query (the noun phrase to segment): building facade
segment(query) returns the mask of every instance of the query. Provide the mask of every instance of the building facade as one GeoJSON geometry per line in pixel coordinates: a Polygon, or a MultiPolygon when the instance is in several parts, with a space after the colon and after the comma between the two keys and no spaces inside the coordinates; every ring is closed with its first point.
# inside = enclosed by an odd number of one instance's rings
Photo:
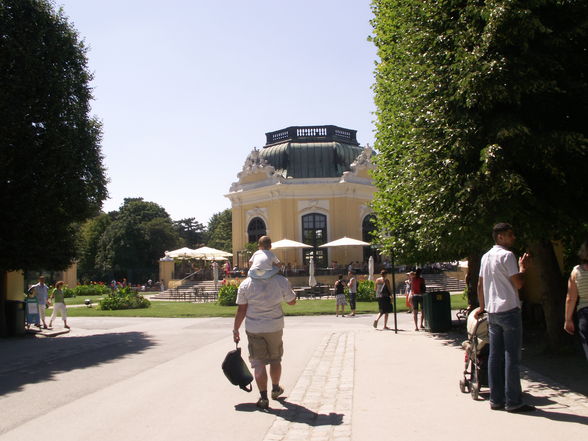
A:
{"type": "Polygon", "coordinates": [[[274,250],[281,261],[298,268],[306,265],[312,255],[318,267],[331,267],[335,261],[340,266],[353,262],[363,262],[371,250],[360,247],[338,248],[318,248],[322,244],[345,236],[370,241],[369,233],[373,228],[371,202],[375,189],[370,174],[373,152],[369,146],[361,147],[356,138],[356,131],[334,126],[294,126],[266,134],[266,143],[262,149],[253,149],[246,159],[237,181],[233,183],[226,197],[230,199],[232,206],[232,233],[234,264],[246,268],[246,257],[243,253],[247,243],[254,242],[262,235],[269,235],[274,242],[285,238],[312,245],[307,249],[274,250]]]}

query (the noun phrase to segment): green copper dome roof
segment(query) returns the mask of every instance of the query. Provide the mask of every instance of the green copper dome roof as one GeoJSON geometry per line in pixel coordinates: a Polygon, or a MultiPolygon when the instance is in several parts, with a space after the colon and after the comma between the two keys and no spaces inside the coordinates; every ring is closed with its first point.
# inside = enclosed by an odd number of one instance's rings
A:
{"type": "Polygon", "coordinates": [[[279,131],[266,133],[267,143],[259,153],[259,158],[265,160],[274,168],[276,173],[286,178],[326,178],[339,177],[346,171],[351,170],[350,165],[363,152],[356,139],[356,131],[333,126],[294,126],[279,131]]]}

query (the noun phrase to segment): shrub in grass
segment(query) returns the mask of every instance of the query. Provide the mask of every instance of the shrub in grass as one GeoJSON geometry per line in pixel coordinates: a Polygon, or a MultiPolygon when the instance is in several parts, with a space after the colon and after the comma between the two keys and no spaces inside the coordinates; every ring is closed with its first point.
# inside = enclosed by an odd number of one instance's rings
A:
{"type": "Polygon", "coordinates": [[[109,292],[99,303],[99,309],[104,310],[113,310],[134,309],[149,308],[151,304],[150,301],[128,287],[126,287],[113,292],[109,292]]]}
{"type": "Polygon", "coordinates": [[[373,281],[367,280],[358,281],[356,301],[371,302],[376,301],[375,289],[375,285],[373,281]]]}
{"type": "Polygon", "coordinates": [[[236,301],[238,286],[234,284],[227,284],[223,285],[219,288],[218,295],[218,304],[222,306],[236,306],[236,301]]]}

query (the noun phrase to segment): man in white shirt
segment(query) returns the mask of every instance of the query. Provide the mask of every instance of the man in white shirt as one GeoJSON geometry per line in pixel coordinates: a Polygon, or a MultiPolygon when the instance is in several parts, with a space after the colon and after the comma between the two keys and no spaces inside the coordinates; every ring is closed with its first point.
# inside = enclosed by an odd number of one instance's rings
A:
{"type": "Polygon", "coordinates": [[[354,271],[350,270],[348,273],[349,280],[348,283],[350,303],[350,307],[351,311],[350,317],[354,317],[356,314],[356,307],[357,285],[357,280],[354,271]]]}
{"type": "Polygon", "coordinates": [[[239,287],[236,302],[238,306],[234,321],[233,338],[237,344],[240,340],[239,329],[244,319],[248,341],[249,357],[260,394],[257,406],[262,409],[268,409],[269,403],[267,392],[268,380],[266,365],[270,364],[269,373],[272,383],[271,397],[275,400],[285,391],[279,384],[282,370],[281,363],[283,352],[283,345],[282,338],[284,323],[284,316],[281,303],[285,300],[290,306],[296,304],[296,296],[292,289],[288,280],[279,273],[268,279],[256,279],[249,277],[244,280],[239,287]]]}
{"type": "Polygon", "coordinates": [[[28,292],[34,294],[37,299],[38,303],[39,312],[41,323],[36,325],[40,327],[42,322],[43,329],[48,329],[46,322],[46,309],[48,302],[48,287],[45,283],[45,276],[39,276],[37,284],[31,286],[28,292]]]}
{"type": "Polygon", "coordinates": [[[520,302],[518,291],[524,285],[524,276],[530,256],[526,253],[518,261],[510,249],[516,241],[512,226],[507,223],[498,223],[493,228],[493,237],[496,244],[482,257],[478,285],[478,296],[480,307],[475,313],[476,319],[484,309],[488,314],[490,349],[488,372],[490,391],[490,404],[492,410],[505,409],[509,412],[514,413],[535,411],[535,407],[522,402],[519,366],[522,338],[522,324],[520,302]]]}

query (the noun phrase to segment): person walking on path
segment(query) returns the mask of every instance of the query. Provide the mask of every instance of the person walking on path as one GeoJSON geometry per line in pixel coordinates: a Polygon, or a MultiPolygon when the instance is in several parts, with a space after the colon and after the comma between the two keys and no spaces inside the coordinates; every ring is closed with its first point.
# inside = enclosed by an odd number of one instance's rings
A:
{"type": "Polygon", "coordinates": [[[413,310],[412,301],[412,280],[415,274],[416,273],[412,271],[407,273],[406,274],[407,278],[405,281],[405,300],[408,314],[411,314],[413,310]]]}
{"type": "Polygon", "coordinates": [[[578,255],[580,259],[580,265],[575,266],[572,271],[568,283],[568,289],[565,306],[565,317],[564,330],[573,336],[576,330],[573,318],[577,302],[578,331],[587,361],[588,359],[588,240],[581,245],[578,255]]]}
{"type": "Polygon", "coordinates": [[[66,307],[64,299],[64,293],[62,289],[64,285],[63,281],[56,282],[54,291],[51,293],[50,298],[53,299],[53,311],[50,320],[49,327],[51,328],[54,320],[57,316],[58,311],[62,318],[64,324],[64,328],[69,329],[71,328],[67,324],[67,314],[66,307]]]}
{"type": "Polygon", "coordinates": [[[381,317],[384,316],[384,330],[391,330],[387,325],[388,319],[388,314],[392,312],[393,310],[391,299],[391,294],[392,290],[390,285],[390,281],[386,278],[387,272],[384,268],[381,272],[381,277],[378,278],[375,283],[376,287],[376,296],[378,300],[379,308],[379,314],[377,318],[373,323],[373,327],[377,329],[378,323],[381,317]]]}
{"type": "Polygon", "coordinates": [[[42,323],[44,329],[48,329],[46,322],[46,310],[48,302],[48,288],[45,282],[45,277],[41,275],[38,280],[38,283],[34,285],[29,289],[29,293],[33,293],[37,299],[39,311],[40,321],[41,322],[36,325],[40,327],[42,323]]]}
{"type": "Polygon", "coordinates": [[[421,275],[422,271],[419,267],[414,274],[411,280],[411,291],[412,295],[411,300],[412,304],[413,316],[415,327],[415,331],[419,331],[418,322],[418,318],[419,304],[420,306],[421,315],[420,324],[420,329],[424,329],[424,303],[423,296],[426,291],[426,286],[424,278],[421,275]]]}
{"type": "Polygon", "coordinates": [[[255,279],[248,277],[239,285],[236,302],[238,306],[234,320],[233,339],[236,344],[240,341],[239,329],[244,319],[248,340],[249,358],[260,394],[256,406],[262,409],[269,409],[268,389],[268,376],[266,367],[269,363],[269,374],[272,384],[271,396],[275,401],[284,391],[280,383],[282,368],[281,361],[283,353],[283,343],[282,339],[284,323],[284,316],[281,304],[284,300],[290,305],[296,304],[296,295],[293,291],[288,280],[279,273],[268,279],[255,279]]]}
{"type": "Polygon", "coordinates": [[[356,312],[356,307],[357,285],[357,280],[355,276],[354,271],[349,271],[348,274],[349,279],[348,283],[349,293],[349,300],[350,308],[351,312],[350,317],[354,317],[356,312]]]}
{"type": "Polygon", "coordinates": [[[347,304],[344,291],[345,286],[345,282],[342,275],[339,275],[337,280],[334,285],[335,290],[336,302],[336,317],[340,316],[339,315],[339,309],[341,306],[341,313],[342,317],[345,317],[345,305],[347,304]]]}
{"type": "Polygon", "coordinates": [[[492,410],[504,410],[514,413],[534,411],[536,407],[523,403],[519,369],[521,353],[522,333],[522,324],[520,302],[518,291],[524,285],[524,274],[528,266],[529,256],[526,252],[517,262],[515,255],[510,250],[516,239],[511,225],[507,223],[498,223],[493,228],[493,236],[495,244],[482,258],[479,276],[478,289],[479,310],[474,313],[476,320],[485,309],[488,314],[490,351],[488,369],[490,392],[490,405],[492,410]]]}

